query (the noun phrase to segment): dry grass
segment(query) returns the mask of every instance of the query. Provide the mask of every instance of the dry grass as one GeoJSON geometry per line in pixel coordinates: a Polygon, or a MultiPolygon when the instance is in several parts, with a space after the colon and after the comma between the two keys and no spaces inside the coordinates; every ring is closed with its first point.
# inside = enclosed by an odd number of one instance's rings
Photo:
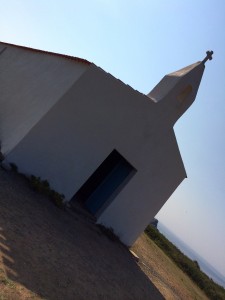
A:
{"type": "Polygon", "coordinates": [[[166,299],[186,299],[198,299],[204,300],[208,299],[206,295],[191,281],[189,277],[180,270],[165,254],[160,248],[143,233],[136,242],[132,248],[132,249],[140,258],[139,264],[141,268],[150,279],[160,291],[165,298],[166,299]]]}

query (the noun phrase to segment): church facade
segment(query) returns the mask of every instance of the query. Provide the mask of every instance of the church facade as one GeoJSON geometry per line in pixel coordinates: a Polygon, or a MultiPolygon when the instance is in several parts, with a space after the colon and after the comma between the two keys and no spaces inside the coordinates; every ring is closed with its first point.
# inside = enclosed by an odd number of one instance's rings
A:
{"type": "Polygon", "coordinates": [[[4,43],[0,43],[0,106],[0,133],[1,151],[5,158],[4,163],[15,163],[21,173],[38,176],[49,181],[52,188],[58,192],[64,194],[67,201],[82,200],[89,211],[96,216],[97,222],[112,229],[127,246],[132,244],[153,218],[186,176],[184,167],[173,129],[175,123],[194,101],[205,67],[204,62],[198,62],[176,72],[166,75],[148,95],[143,95],[93,64],[85,60],[67,56],[4,43]]]}

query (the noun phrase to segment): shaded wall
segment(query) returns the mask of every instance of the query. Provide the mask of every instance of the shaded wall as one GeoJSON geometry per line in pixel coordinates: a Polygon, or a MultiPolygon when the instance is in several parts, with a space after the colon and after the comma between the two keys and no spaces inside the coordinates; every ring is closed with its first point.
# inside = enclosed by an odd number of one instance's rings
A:
{"type": "Polygon", "coordinates": [[[0,98],[0,131],[1,151],[5,154],[9,153],[13,148],[46,113],[60,98],[85,71],[89,65],[73,61],[48,54],[39,53],[34,51],[22,49],[0,43],[0,68],[0,89],[1,93],[0,98]]]}

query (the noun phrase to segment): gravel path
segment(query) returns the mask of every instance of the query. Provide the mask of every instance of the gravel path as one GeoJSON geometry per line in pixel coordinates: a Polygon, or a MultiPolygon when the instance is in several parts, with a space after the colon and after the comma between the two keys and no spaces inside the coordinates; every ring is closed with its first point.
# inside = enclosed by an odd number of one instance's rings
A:
{"type": "Polygon", "coordinates": [[[5,271],[9,279],[22,285],[27,289],[46,299],[62,300],[83,299],[108,299],[122,300],[137,299],[164,299],[159,292],[140,269],[126,248],[120,244],[112,241],[102,233],[89,217],[81,213],[61,210],[56,207],[46,198],[32,191],[24,178],[14,173],[5,171],[0,168],[0,269],[5,271]]]}

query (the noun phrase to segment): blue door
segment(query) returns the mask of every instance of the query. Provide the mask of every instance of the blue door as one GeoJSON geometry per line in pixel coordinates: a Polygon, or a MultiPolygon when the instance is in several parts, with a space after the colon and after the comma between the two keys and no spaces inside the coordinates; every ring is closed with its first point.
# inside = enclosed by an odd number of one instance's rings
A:
{"type": "Polygon", "coordinates": [[[112,200],[118,193],[127,182],[127,179],[130,173],[134,170],[132,166],[126,161],[124,160],[120,160],[110,171],[98,186],[88,198],[85,203],[85,204],[88,209],[92,214],[96,215],[106,202],[112,200]]]}

